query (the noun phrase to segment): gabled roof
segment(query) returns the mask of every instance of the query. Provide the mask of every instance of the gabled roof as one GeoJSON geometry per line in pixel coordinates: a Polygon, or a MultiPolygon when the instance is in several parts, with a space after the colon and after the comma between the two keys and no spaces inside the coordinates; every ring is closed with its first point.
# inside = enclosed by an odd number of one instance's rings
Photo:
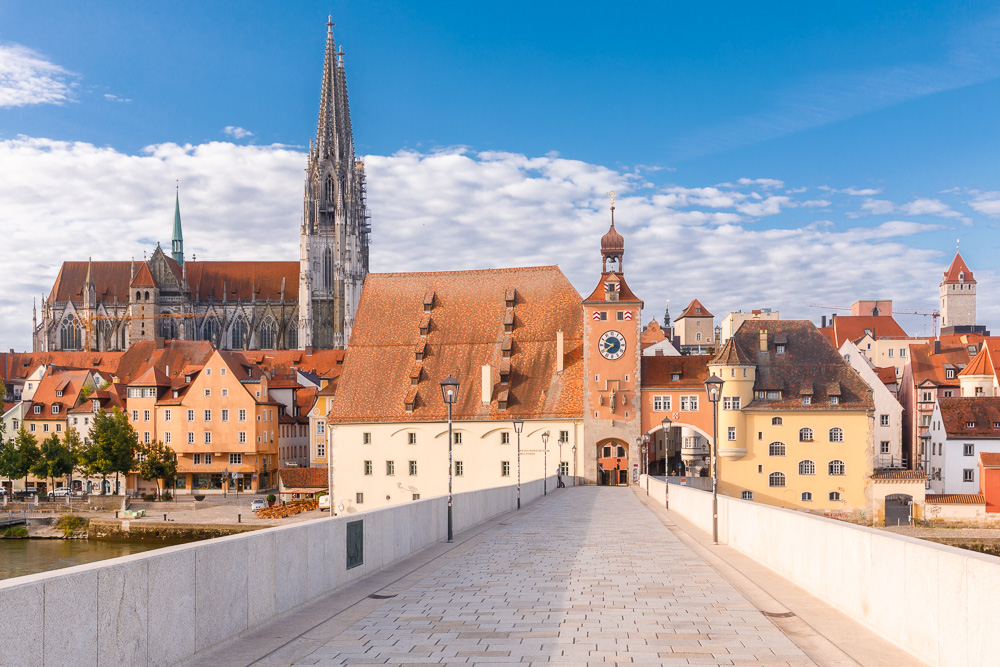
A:
{"type": "Polygon", "coordinates": [[[278,471],[281,483],[286,488],[310,488],[323,489],[327,488],[329,481],[327,467],[310,467],[308,468],[283,468],[278,471]]]}
{"type": "Polygon", "coordinates": [[[557,266],[488,270],[423,273],[368,274],[359,304],[348,353],[338,382],[330,420],[341,423],[441,421],[448,416],[439,384],[450,374],[461,382],[457,403],[452,407],[455,420],[582,418],[582,299],[557,266]],[[492,401],[486,405],[481,402],[482,365],[493,367],[492,401]],[[406,412],[406,400],[411,390],[411,369],[415,362],[423,364],[412,412],[406,412]],[[421,335],[419,325],[424,312],[424,295],[431,291],[435,293],[428,334],[421,335]],[[510,339],[510,383],[502,386],[498,370],[506,354],[501,348],[510,339]],[[504,323],[510,289],[515,290],[513,330],[507,334],[504,323]],[[561,329],[564,336],[564,373],[556,374],[557,333],[561,329]],[[502,391],[509,391],[509,401],[504,411],[498,399],[502,391]]]}
{"type": "Polygon", "coordinates": [[[926,382],[930,382],[937,386],[959,386],[960,382],[957,377],[948,378],[945,366],[949,364],[957,371],[958,367],[967,365],[971,359],[967,346],[946,346],[942,344],[939,353],[935,353],[933,343],[910,345],[910,364],[914,385],[919,386],[926,382]]]}
{"type": "Polygon", "coordinates": [[[675,321],[690,317],[705,318],[714,317],[701,303],[698,299],[693,299],[681,314],[675,320],[675,321]]]}
{"type": "Polygon", "coordinates": [[[977,376],[994,376],[994,368],[989,358],[990,356],[985,345],[981,351],[973,358],[967,366],[957,374],[962,377],[977,376]]]}
{"type": "Polygon", "coordinates": [[[641,337],[641,348],[644,349],[666,339],[666,335],[656,319],[654,319],[642,330],[641,337]]]}
{"type": "Polygon", "coordinates": [[[925,494],[925,504],[977,504],[981,505],[985,504],[985,498],[983,494],[925,494]]]}
{"type": "Polygon", "coordinates": [[[1,369],[7,380],[16,379],[24,379],[41,365],[70,368],[94,370],[108,376],[114,373],[124,352],[89,352],[59,351],[57,352],[41,352],[5,353],[6,363],[1,369]]]}
{"type": "Polygon", "coordinates": [[[151,366],[135,380],[128,384],[131,386],[143,386],[168,387],[172,384],[170,379],[162,372],[154,366],[151,366]]]}
{"type": "Polygon", "coordinates": [[[90,372],[86,370],[60,370],[51,370],[41,379],[31,402],[32,406],[41,404],[43,408],[42,412],[36,415],[29,411],[27,418],[31,420],[53,420],[62,421],[66,419],[66,411],[76,405],[78,397],[90,372]],[[52,414],[50,407],[54,404],[58,404],[63,407],[58,414],[52,414]],[[58,396],[56,391],[61,391],[62,395],[58,396]]]}
{"type": "Polygon", "coordinates": [[[896,376],[896,371],[894,367],[876,367],[874,370],[878,376],[879,380],[886,385],[897,384],[898,380],[896,376]]]}
{"type": "Polygon", "coordinates": [[[183,381],[183,374],[186,367],[202,365],[209,359],[214,349],[209,341],[185,341],[173,340],[165,343],[160,349],[154,341],[143,341],[132,344],[128,351],[123,353],[114,374],[122,384],[128,385],[136,380],[153,365],[174,383],[178,380],[183,381]]]}
{"type": "Polygon", "coordinates": [[[598,302],[603,304],[628,303],[642,302],[630,289],[622,273],[611,272],[607,272],[602,274],[601,280],[590,295],[582,301],[586,303],[591,303],[598,302]],[[618,302],[607,301],[605,297],[605,283],[609,278],[613,278],[612,282],[617,282],[620,284],[618,302]]]}
{"type": "Polygon", "coordinates": [[[943,397],[938,400],[939,407],[942,417],[942,425],[949,439],[974,438],[1000,439],[1000,397],[943,397]]]}
{"type": "Polygon", "coordinates": [[[839,316],[833,318],[831,326],[834,346],[838,348],[847,340],[854,342],[862,338],[868,333],[875,339],[890,338],[908,338],[907,334],[892,316],[855,316],[851,315],[839,316]]]}
{"type": "Polygon", "coordinates": [[[1000,453],[988,452],[980,452],[979,458],[981,465],[989,468],[1000,467],[1000,453]]]}
{"type": "Polygon", "coordinates": [[[950,266],[943,274],[943,284],[960,283],[976,283],[973,274],[959,253],[956,254],[950,266]]]}
{"type": "Polygon", "coordinates": [[[711,359],[711,355],[693,355],[689,356],[642,356],[642,389],[698,388],[704,391],[704,382],[709,376],[708,364],[711,359]],[[675,373],[679,376],[677,380],[672,380],[675,373]]]}
{"type": "Polygon", "coordinates": [[[134,277],[130,283],[130,287],[157,287],[156,282],[150,270],[147,262],[142,262],[134,277]]]}

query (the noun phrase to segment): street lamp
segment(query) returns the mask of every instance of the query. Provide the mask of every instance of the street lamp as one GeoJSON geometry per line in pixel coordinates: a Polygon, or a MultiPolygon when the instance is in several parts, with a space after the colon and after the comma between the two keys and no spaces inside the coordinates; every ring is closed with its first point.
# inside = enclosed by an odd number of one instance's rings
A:
{"type": "Polygon", "coordinates": [[[452,455],[453,436],[452,407],[456,401],[459,387],[459,382],[450,375],[440,383],[443,399],[448,406],[448,491],[447,514],[447,535],[449,544],[453,542],[453,519],[452,515],[453,499],[453,466],[452,455]]]}
{"type": "Polygon", "coordinates": [[[515,419],[513,422],[514,428],[517,435],[517,509],[521,509],[521,490],[520,486],[521,470],[520,455],[521,451],[520,446],[520,435],[523,429],[524,423],[522,419],[515,419]]]}
{"type": "Polygon", "coordinates": [[[669,433],[672,426],[672,421],[668,416],[664,416],[661,422],[663,433],[664,461],[664,469],[663,473],[666,477],[668,474],[667,467],[667,463],[669,459],[669,433]]]}
{"type": "Polygon", "coordinates": [[[718,406],[724,381],[714,374],[704,382],[707,396],[713,407],[713,438],[712,461],[713,498],[713,544],[718,544],[718,503],[717,496],[718,474],[718,426],[717,422],[718,406]]]}
{"type": "Polygon", "coordinates": [[[541,437],[543,441],[543,465],[544,469],[543,474],[543,495],[547,495],[547,443],[549,439],[549,432],[547,431],[542,433],[541,437]]]}
{"type": "Polygon", "coordinates": [[[575,443],[572,447],[573,458],[574,464],[573,470],[574,474],[574,488],[577,484],[577,472],[578,474],[577,465],[577,446],[575,443]]]}

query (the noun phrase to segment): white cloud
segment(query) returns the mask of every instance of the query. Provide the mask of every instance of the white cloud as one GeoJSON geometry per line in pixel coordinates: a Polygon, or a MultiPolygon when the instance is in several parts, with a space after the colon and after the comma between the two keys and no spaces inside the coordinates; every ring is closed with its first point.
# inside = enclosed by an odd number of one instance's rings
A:
{"type": "Polygon", "coordinates": [[[895,206],[891,201],[885,200],[880,200],[868,198],[861,204],[861,209],[869,213],[876,215],[882,215],[891,213],[895,210],[895,206]]]}
{"type": "Polygon", "coordinates": [[[955,218],[964,218],[962,214],[952,209],[951,207],[937,199],[923,198],[918,198],[911,202],[900,206],[900,210],[909,215],[932,215],[940,217],[955,218]]]}
{"type": "Polygon", "coordinates": [[[254,133],[244,128],[237,126],[227,126],[223,129],[223,133],[228,136],[232,137],[236,139],[241,139],[254,136],[254,133]]]}
{"type": "MultiPolygon", "coordinates": [[[[599,278],[598,244],[610,221],[605,191],[616,190],[616,224],[626,240],[625,268],[631,288],[651,306],[643,318],[662,317],[660,306],[668,297],[678,309],[697,296],[714,312],[761,306],[779,308],[785,317],[815,317],[807,303],[850,303],[872,285],[883,286],[886,295],[914,308],[933,306],[943,259],[937,252],[908,247],[907,238],[940,228],[932,224],[898,221],[839,230],[827,219],[802,218],[814,204],[784,196],[759,197],[715,187],[648,188],[641,176],[556,156],[534,157],[502,152],[475,153],[459,147],[425,154],[413,151],[365,158],[372,223],[371,267],[373,271],[413,271],[558,264],[581,293],[589,293],[599,278]],[[764,228],[758,218],[797,207],[797,219],[782,221],[786,228],[764,228]],[[725,267],[722,281],[715,269],[725,267]]],[[[5,230],[4,289],[0,296],[0,348],[30,348],[31,298],[50,291],[62,260],[140,258],[155,247],[143,239],[170,240],[175,182],[179,178],[186,253],[217,260],[297,260],[304,154],[287,146],[251,146],[220,142],[195,145],[158,144],[133,155],[89,144],[22,137],[0,142],[0,228],[5,230]]]]}
{"type": "Polygon", "coordinates": [[[48,61],[45,57],[26,47],[12,43],[0,44],[0,108],[8,108],[42,104],[61,104],[72,99],[75,75],[60,66],[48,61]]]}
{"type": "Polygon", "coordinates": [[[123,97],[110,93],[106,93],[102,96],[106,99],[113,102],[128,103],[132,102],[134,100],[127,98],[123,97]]]}
{"type": "Polygon", "coordinates": [[[881,189],[871,188],[857,189],[859,188],[850,187],[842,190],[832,190],[835,192],[841,192],[853,196],[861,196],[870,197],[881,193],[881,189]]]}
{"type": "Polygon", "coordinates": [[[754,185],[767,189],[781,188],[784,187],[784,182],[780,180],[767,178],[750,179],[748,178],[740,178],[737,182],[738,184],[743,186],[754,185]]]}
{"type": "Polygon", "coordinates": [[[982,214],[991,217],[1000,217],[1000,192],[992,192],[978,193],[973,200],[967,202],[973,209],[982,214]]]}

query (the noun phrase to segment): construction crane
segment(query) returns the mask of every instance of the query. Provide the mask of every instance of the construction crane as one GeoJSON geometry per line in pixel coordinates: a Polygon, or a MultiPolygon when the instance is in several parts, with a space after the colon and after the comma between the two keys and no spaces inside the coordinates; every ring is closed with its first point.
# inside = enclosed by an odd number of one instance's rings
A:
{"type": "MultiPolygon", "coordinates": [[[[119,317],[115,316],[99,315],[92,315],[88,317],[80,317],[83,321],[85,330],[85,350],[91,353],[91,333],[95,323],[99,320],[109,320],[118,321],[123,324],[131,319],[127,315],[119,317]]],[[[155,315],[147,316],[151,319],[175,319],[198,318],[225,317],[224,313],[164,313],[155,315]]]]}

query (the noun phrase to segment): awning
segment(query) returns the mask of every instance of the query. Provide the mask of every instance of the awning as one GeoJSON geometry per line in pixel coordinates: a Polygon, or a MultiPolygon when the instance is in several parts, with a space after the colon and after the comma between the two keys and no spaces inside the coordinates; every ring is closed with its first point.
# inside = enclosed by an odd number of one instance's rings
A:
{"type": "Polygon", "coordinates": [[[288,488],[279,492],[279,495],[288,494],[314,494],[322,491],[326,492],[326,488],[288,488]]]}

